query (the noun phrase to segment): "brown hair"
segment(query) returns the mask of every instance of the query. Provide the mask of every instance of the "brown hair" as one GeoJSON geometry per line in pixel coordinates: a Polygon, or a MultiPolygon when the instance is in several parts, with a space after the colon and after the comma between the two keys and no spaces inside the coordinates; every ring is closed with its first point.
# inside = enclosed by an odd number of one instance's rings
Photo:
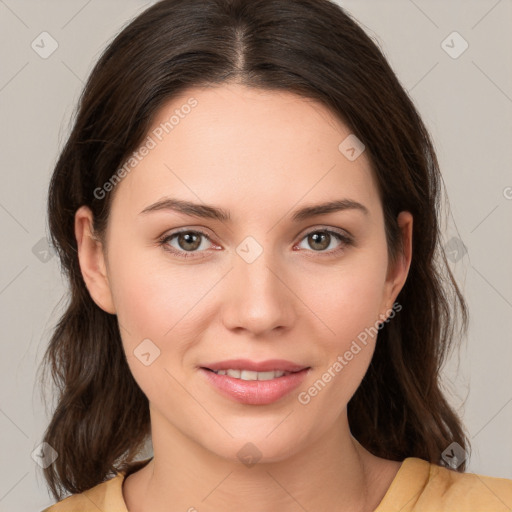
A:
{"type": "Polygon", "coordinates": [[[149,402],[135,381],[126,362],[116,316],[106,313],[92,301],[81,275],[74,232],[74,213],[84,204],[93,210],[95,234],[102,239],[107,223],[112,193],[99,200],[93,191],[104,184],[143,141],[160,106],[191,86],[211,86],[231,81],[258,88],[289,91],[323,103],[335,113],[364,144],[379,186],[390,258],[394,261],[400,250],[400,233],[396,221],[399,211],[410,211],[414,217],[413,256],[408,278],[397,299],[403,310],[380,330],[374,355],[364,379],[347,406],[351,433],[366,449],[378,456],[399,461],[412,456],[442,465],[441,453],[454,441],[467,450],[469,443],[460,420],[445,398],[440,386],[440,368],[454,344],[457,312],[462,320],[461,334],[467,329],[467,307],[452,274],[440,244],[439,211],[442,180],[431,139],[415,107],[375,43],[342,8],[327,0],[164,0],[152,6],[127,25],[108,46],[94,68],[83,91],[73,128],[58,160],[49,187],[48,213],[51,239],[70,284],[69,303],[52,336],[43,361],[59,391],[56,407],[43,439],[60,454],[43,473],[54,496],[61,500],[62,490],[79,494],[116,473],[130,468],[150,432],[149,402]]]}

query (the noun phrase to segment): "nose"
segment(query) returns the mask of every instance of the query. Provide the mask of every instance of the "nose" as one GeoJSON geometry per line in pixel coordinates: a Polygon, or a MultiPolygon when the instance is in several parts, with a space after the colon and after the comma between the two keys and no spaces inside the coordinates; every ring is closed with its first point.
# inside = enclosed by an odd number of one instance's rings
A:
{"type": "Polygon", "coordinates": [[[261,255],[250,263],[235,254],[234,268],[230,273],[226,283],[224,301],[222,312],[224,325],[231,330],[246,331],[254,336],[268,336],[275,332],[286,330],[292,326],[296,318],[296,298],[293,293],[293,283],[290,283],[290,276],[269,252],[264,251],[261,255]]]}

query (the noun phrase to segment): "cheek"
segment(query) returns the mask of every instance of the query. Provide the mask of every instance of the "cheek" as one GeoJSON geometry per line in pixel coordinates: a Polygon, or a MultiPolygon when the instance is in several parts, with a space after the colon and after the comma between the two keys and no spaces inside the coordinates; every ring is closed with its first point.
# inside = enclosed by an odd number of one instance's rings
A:
{"type": "Polygon", "coordinates": [[[324,312],[330,311],[330,315],[324,314],[327,323],[334,333],[330,332],[318,337],[321,364],[316,367],[299,391],[297,397],[299,407],[303,407],[310,417],[322,417],[323,425],[329,425],[336,421],[358,388],[368,369],[374,352],[378,331],[374,314],[378,301],[371,297],[364,297],[360,286],[346,286],[343,291],[332,295],[325,305],[324,312]]]}
{"type": "MultiPolygon", "coordinates": [[[[117,263],[112,265],[112,291],[118,317],[130,333],[135,333],[140,336],[162,338],[167,335],[172,336],[172,330],[176,324],[182,326],[181,321],[191,311],[205,293],[211,284],[197,277],[197,272],[188,270],[184,266],[171,264],[161,255],[157,258],[153,257],[159,249],[143,249],[124,252],[120,249],[117,254],[113,251],[111,260],[117,263]]],[[[123,247],[121,242],[117,247],[123,247]]]]}
{"type": "Polygon", "coordinates": [[[119,250],[117,254],[112,251],[112,260],[119,263],[112,265],[111,279],[114,301],[126,356],[135,378],[145,391],[154,386],[155,371],[148,372],[145,366],[141,365],[140,356],[149,352],[150,356],[144,359],[155,360],[151,365],[152,370],[160,369],[160,374],[166,368],[174,374],[181,371],[181,366],[188,350],[201,339],[201,333],[205,331],[211,319],[211,297],[209,293],[225,272],[225,270],[200,265],[193,269],[180,265],[172,265],[162,256],[149,258],[146,251],[137,251],[125,252],[119,250]]]}
{"type": "Polygon", "coordinates": [[[310,309],[312,314],[321,320],[323,338],[328,345],[341,349],[348,343],[366,329],[375,325],[378,321],[384,290],[387,260],[385,254],[380,260],[377,251],[373,254],[359,254],[355,255],[338,267],[325,267],[312,274],[304,273],[297,281],[300,285],[299,295],[310,309]]]}
{"type": "MultiPolygon", "coordinates": [[[[217,264],[211,265],[206,263],[194,265],[169,263],[162,254],[154,257],[155,252],[147,249],[123,251],[123,240],[112,243],[111,262],[111,283],[118,318],[127,347],[132,349],[145,338],[153,339],[161,348],[179,335],[180,344],[172,350],[179,352],[183,346],[193,342],[193,337],[204,328],[216,310],[222,309],[222,298],[218,295],[226,269],[217,264]],[[211,292],[216,284],[220,286],[213,298],[211,292]]],[[[291,281],[293,292],[290,299],[297,311],[297,321],[307,330],[316,330],[315,337],[321,338],[323,346],[341,350],[367,328],[374,325],[379,315],[386,269],[386,253],[378,246],[362,251],[352,251],[337,265],[316,265],[311,262],[288,269],[286,279],[291,281]]]]}
{"type": "Polygon", "coordinates": [[[123,345],[129,367],[134,378],[151,403],[159,403],[165,396],[165,403],[170,407],[178,407],[181,394],[180,387],[172,377],[174,376],[185,385],[187,376],[182,374],[180,367],[188,348],[193,341],[193,332],[186,334],[187,326],[193,325],[200,308],[193,308],[199,299],[200,290],[191,289],[188,282],[178,278],[173,272],[165,271],[134,257],[130,263],[126,260],[118,266],[113,274],[114,297],[123,345]]]}
{"type": "Polygon", "coordinates": [[[373,356],[378,330],[379,316],[385,280],[387,260],[385,254],[377,248],[374,252],[361,253],[335,271],[331,268],[312,279],[302,279],[302,296],[309,290],[307,304],[321,321],[317,330],[318,350],[323,354],[320,358],[321,363],[301,390],[303,394],[297,400],[311,412],[315,411],[331,415],[333,420],[348,402],[359,386],[367,370],[373,356]]]}

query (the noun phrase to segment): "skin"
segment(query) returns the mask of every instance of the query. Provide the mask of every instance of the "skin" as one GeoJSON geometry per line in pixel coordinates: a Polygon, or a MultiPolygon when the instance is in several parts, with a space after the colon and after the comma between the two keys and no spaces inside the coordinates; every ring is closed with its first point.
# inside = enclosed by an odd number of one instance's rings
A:
{"type": "MultiPolygon", "coordinates": [[[[359,333],[387,317],[406,279],[411,259],[412,215],[402,211],[397,219],[405,246],[395,266],[388,261],[382,206],[366,152],[350,162],[337,147],[351,131],[323,105],[288,92],[261,91],[233,83],[211,88],[192,88],[164,106],[154,121],[155,128],[192,96],[199,102],[115,188],[105,245],[91,235],[92,212],[85,206],[76,211],[75,227],[81,270],[91,296],[98,306],[118,317],[127,360],[135,380],[149,399],[154,460],[124,481],[123,494],[130,512],[171,510],[287,512],[306,510],[372,511],[378,506],[401,464],[373,456],[352,437],[348,426],[346,405],[358,387],[370,363],[377,337],[369,338],[366,346],[305,406],[297,401],[298,392],[307,390],[347,350],[359,333]],[[280,357],[312,368],[301,388],[270,405],[242,405],[220,394],[204,378],[197,366],[236,357],[260,361],[280,357]],[[140,215],[141,210],[166,196],[212,205],[231,211],[231,221],[198,218],[167,210],[140,215]],[[191,258],[181,258],[158,245],[158,238],[181,227],[208,233],[191,258]],[[366,206],[368,215],[354,209],[334,212],[294,223],[290,217],[300,207],[347,197],[366,206]],[[351,233],[355,245],[345,245],[333,237],[320,247],[306,235],[330,228],[351,233]],[[236,253],[236,247],[249,235],[261,245],[263,253],[250,265],[236,253]],[[160,355],[147,367],[133,354],[137,346],[147,337],[160,349],[160,355]],[[261,460],[251,468],[241,463],[236,453],[249,441],[261,452],[261,460]]],[[[188,246],[176,237],[166,243],[185,254],[188,246]]]]}

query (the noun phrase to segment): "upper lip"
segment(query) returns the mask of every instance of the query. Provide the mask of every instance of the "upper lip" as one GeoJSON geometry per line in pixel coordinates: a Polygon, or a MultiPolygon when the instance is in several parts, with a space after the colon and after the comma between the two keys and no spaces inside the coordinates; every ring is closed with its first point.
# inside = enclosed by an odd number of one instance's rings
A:
{"type": "Polygon", "coordinates": [[[258,362],[245,359],[234,359],[218,362],[205,364],[201,367],[216,371],[232,369],[246,370],[259,372],[272,371],[280,371],[297,372],[309,367],[285,360],[275,359],[258,362]]]}

